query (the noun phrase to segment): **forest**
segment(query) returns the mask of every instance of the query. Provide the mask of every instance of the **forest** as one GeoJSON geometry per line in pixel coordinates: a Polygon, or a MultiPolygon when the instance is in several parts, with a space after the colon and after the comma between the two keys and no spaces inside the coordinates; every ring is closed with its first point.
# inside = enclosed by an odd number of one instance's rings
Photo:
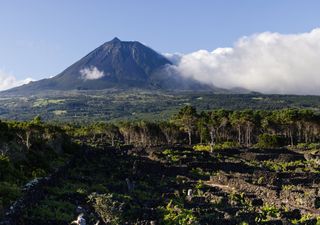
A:
{"type": "Polygon", "coordinates": [[[254,110],[226,110],[200,111],[187,104],[169,119],[156,121],[137,120],[111,122],[94,122],[90,124],[44,122],[39,115],[32,120],[23,122],[4,120],[0,122],[0,224],[71,224],[80,224],[79,220],[85,220],[87,224],[264,224],[320,224],[320,205],[319,180],[320,166],[320,116],[318,112],[306,109],[254,110]]]}
{"type": "Polygon", "coordinates": [[[270,111],[256,110],[249,110],[237,111],[225,110],[203,111],[198,113],[195,107],[189,106],[185,106],[169,120],[156,122],[144,121],[122,121],[114,124],[106,123],[96,123],[87,126],[65,127],[74,136],[91,138],[94,143],[107,142],[113,146],[117,143],[120,144],[131,144],[137,146],[149,146],[179,144],[200,144],[209,145],[213,148],[228,147],[262,147],[266,148],[271,147],[281,147],[289,145],[293,146],[302,143],[314,143],[319,142],[320,122],[320,115],[310,110],[288,109],[270,111]]]}

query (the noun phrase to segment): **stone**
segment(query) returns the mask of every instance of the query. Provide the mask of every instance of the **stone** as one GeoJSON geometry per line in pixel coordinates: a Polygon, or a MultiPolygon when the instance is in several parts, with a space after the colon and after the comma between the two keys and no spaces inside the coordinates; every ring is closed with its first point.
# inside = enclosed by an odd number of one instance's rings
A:
{"type": "Polygon", "coordinates": [[[84,216],[84,214],[80,214],[77,218],[77,220],[71,222],[71,224],[82,225],[86,225],[86,221],[83,216],[84,216]]]}
{"type": "Polygon", "coordinates": [[[188,189],[187,194],[188,197],[192,197],[192,191],[193,193],[192,189],[188,189]]]}

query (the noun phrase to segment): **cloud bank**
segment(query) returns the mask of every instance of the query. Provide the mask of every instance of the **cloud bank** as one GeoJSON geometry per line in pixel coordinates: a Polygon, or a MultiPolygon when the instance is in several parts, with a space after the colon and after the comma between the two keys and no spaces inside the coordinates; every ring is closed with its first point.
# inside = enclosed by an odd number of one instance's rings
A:
{"type": "Polygon", "coordinates": [[[179,54],[166,54],[166,56],[176,64],[171,68],[180,74],[180,75],[193,78],[202,82],[211,84],[218,87],[227,88],[234,88],[239,87],[261,92],[266,93],[293,94],[313,94],[320,95],[320,27],[307,33],[291,34],[283,34],[266,32],[240,38],[232,48],[218,48],[211,52],[205,50],[201,50],[188,54],[183,55],[179,54]]]}
{"type": "Polygon", "coordinates": [[[32,81],[34,80],[31,78],[27,78],[23,80],[18,80],[14,75],[4,72],[6,71],[0,70],[0,91],[6,90],[15,87],[20,86],[24,84],[26,84],[32,81]]]}
{"type": "Polygon", "coordinates": [[[81,78],[85,80],[94,80],[99,79],[105,76],[104,72],[102,71],[100,71],[96,68],[98,67],[91,67],[89,68],[85,68],[80,70],[81,78]]]}

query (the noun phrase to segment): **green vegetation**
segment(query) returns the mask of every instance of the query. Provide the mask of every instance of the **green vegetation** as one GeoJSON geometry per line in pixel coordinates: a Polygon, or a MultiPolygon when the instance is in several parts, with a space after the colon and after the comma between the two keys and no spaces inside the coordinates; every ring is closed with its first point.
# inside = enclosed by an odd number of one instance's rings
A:
{"type": "Polygon", "coordinates": [[[65,102],[65,100],[63,99],[42,99],[41,98],[37,99],[33,104],[33,107],[45,107],[49,105],[50,104],[61,104],[65,102]]]}
{"type": "Polygon", "coordinates": [[[142,119],[151,121],[168,119],[179,111],[180,108],[186,104],[195,106],[198,110],[205,111],[222,108],[228,110],[243,110],[247,109],[262,110],[277,110],[291,108],[314,110],[319,113],[320,96],[263,95],[258,93],[246,94],[219,94],[208,92],[169,92],[138,90],[116,90],[115,89],[102,91],[88,91],[60,92],[50,92],[43,95],[27,97],[11,96],[0,98],[0,118],[16,120],[30,120],[37,115],[41,115],[42,118],[47,121],[54,121],[77,122],[81,123],[105,121],[140,120],[142,119]],[[57,115],[55,112],[67,111],[57,115]]]}
{"type": "Polygon", "coordinates": [[[114,146],[121,144],[147,146],[166,144],[196,144],[194,148],[198,151],[211,151],[219,149],[226,149],[244,147],[273,148],[298,145],[299,149],[304,144],[308,148],[317,148],[319,145],[314,143],[320,142],[320,114],[307,110],[290,109],[270,111],[256,111],[252,110],[236,111],[218,110],[197,112],[195,108],[191,106],[185,106],[168,121],[163,122],[137,121],[124,121],[117,123],[96,123],[85,126],[66,126],[67,133],[78,138],[89,138],[94,145],[110,144],[114,146]]]}
{"type": "Polygon", "coordinates": [[[266,204],[262,207],[261,208],[261,212],[259,214],[256,218],[256,222],[260,223],[270,221],[271,218],[279,218],[280,216],[280,210],[276,207],[273,205],[266,204]]]}
{"type": "Polygon", "coordinates": [[[173,225],[177,224],[182,225],[194,224],[198,224],[197,219],[194,215],[191,210],[185,209],[181,203],[177,202],[174,203],[172,199],[165,207],[161,207],[160,210],[162,211],[164,224],[169,225],[173,225]]]}
{"type": "Polygon", "coordinates": [[[0,209],[3,209],[7,207],[16,199],[21,196],[22,189],[26,183],[32,179],[43,177],[57,169],[57,165],[65,164],[68,160],[69,156],[73,149],[70,138],[68,137],[60,127],[42,123],[40,117],[35,117],[31,122],[0,122],[0,197],[0,209]]]}
{"type": "Polygon", "coordinates": [[[112,194],[100,194],[93,193],[88,197],[90,202],[92,202],[95,210],[99,215],[103,221],[104,222],[108,224],[115,224],[115,225],[123,223],[122,219],[123,209],[124,203],[116,199],[115,198],[112,194]]]}
{"type": "Polygon", "coordinates": [[[39,219],[46,218],[47,220],[56,221],[72,221],[76,215],[77,214],[73,213],[76,206],[66,201],[57,200],[48,198],[39,202],[40,207],[37,207],[37,210],[28,209],[26,213],[30,219],[39,219]]]}
{"type": "Polygon", "coordinates": [[[268,134],[260,134],[258,137],[258,144],[257,142],[256,147],[263,148],[274,148],[284,146],[285,141],[283,140],[285,139],[280,136],[268,134]]]}
{"type": "MultiPolygon", "coordinates": [[[[108,224],[150,224],[153,220],[160,224],[232,224],[277,223],[280,219],[295,224],[310,223],[316,221],[316,213],[319,205],[318,186],[319,165],[317,160],[320,144],[320,116],[317,112],[308,110],[286,109],[269,111],[259,110],[243,110],[238,111],[226,110],[199,111],[188,104],[167,120],[157,121],[137,120],[133,121],[82,123],[68,123],[54,124],[44,123],[39,115],[27,122],[0,121],[0,214],[2,218],[17,199],[30,195],[30,204],[19,214],[20,224],[38,224],[53,223],[70,224],[80,213],[84,213],[89,224],[94,224],[98,221],[108,224]],[[36,181],[45,181],[41,188],[37,187],[36,181]],[[291,203],[284,207],[283,202],[291,203]],[[310,213],[301,215],[305,211],[310,213]]],[[[50,104],[59,105],[64,102],[51,102],[50,104]]]]}
{"type": "Polygon", "coordinates": [[[304,167],[305,166],[305,162],[300,161],[282,162],[264,161],[263,160],[263,164],[264,166],[272,171],[279,172],[285,172],[292,171],[292,172],[296,170],[296,169],[300,167],[304,167]]]}
{"type": "Polygon", "coordinates": [[[205,151],[210,152],[211,150],[211,146],[209,145],[197,144],[199,145],[194,145],[193,148],[195,151],[205,151]]]}

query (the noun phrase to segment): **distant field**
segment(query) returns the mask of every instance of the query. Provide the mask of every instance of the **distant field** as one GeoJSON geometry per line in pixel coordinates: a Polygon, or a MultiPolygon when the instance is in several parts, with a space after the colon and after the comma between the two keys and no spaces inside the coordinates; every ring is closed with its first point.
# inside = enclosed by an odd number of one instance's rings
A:
{"type": "Polygon", "coordinates": [[[320,111],[320,96],[273,95],[263,95],[258,93],[246,94],[216,94],[208,92],[168,92],[137,90],[123,91],[113,90],[107,91],[91,91],[55,92],[44,95],[34,95],[29,97],[13,96],[0,96],[0,118],[4,119],[29,120],[39,114],[44,120],[55,121],[84,121],[88,122],[92,121],[111,120],[113,121],[126,119],[130,120],[141,119],[146,119],[159,120],[168,118],[180,109],[182,106],[190,104],[196,107],[200,110],[209,110],[221,108],[233,110],[238,109],[254,109],[269,110],[287,108],[305,108],[320,111]]]}
{"type": "Polygon", "coordinates": [[[33,107],[43,107],[47,106],[51,104],[59,104],[64,103],[65,100],[63,99],[42,99],[40,98],[38,99],[34,102],[33,107]]]}

